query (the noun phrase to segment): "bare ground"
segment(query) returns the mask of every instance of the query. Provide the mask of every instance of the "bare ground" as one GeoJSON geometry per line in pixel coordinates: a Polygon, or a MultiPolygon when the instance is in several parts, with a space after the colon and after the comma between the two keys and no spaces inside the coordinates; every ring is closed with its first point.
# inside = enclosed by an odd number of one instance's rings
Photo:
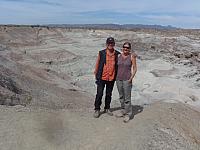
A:
{"type": "MultiPolygon", "coordinates": [[[[165,149],[196,150],[200,149],[200,116],[198,111],[200,107],[200,97],[199,89],[200,85],[199,68],[199,51],[200,43],[198,37],[197,31],[184,30],[172,31],[140,31],[82,30],[76,29],[72,30],[57,28],[5,27],[0,25],[0,114],[0,149],[5,150],[15,149],[18,150],[45,150],[49,149],[64,150],[83,150],[110,150],[115,149],[132,150],[137,149],[158,150],[165,149]],[[138,56],[138,71],[133,83],[132,100],[135,116],[130,122],[126,124],[120,119],[102,114],[99,119],[92,118],[93,105],[96,89],[94,82],[93,70],[95,61],[98,51],[105,47],[105,39],[109,36],[114,36],[116,39],[116,47],[119,51],[123,42],[127,40],[131,42],[138,56]]],[[[117,114],[119,105],[116,87],[113,92],[112,111],[117,114]]]]}
{"type": "Polygon", "coordinates": [[[38,109],[34,109],[27,107],[16,106],[12,108],[1,106],[0,127],[0,135],[1,140],[0,145],[2,150],[7,150],[12,149],[19,150],[24,149],[37,150],[56,149],[65,150],[70,149],[77,150],[81,149],[82,150],[114,150],[118,149],[131,150],[145,149],[150,150],[159,150],[163,149],[174,150],[190,150],[199,149],[200,139],[199,133],[200,117],[199,113],[182,104],[156,103],[145,108],[142,112],[135,115],[133,120],[126,124],[121,119],[105,115],[107,114],[102,114],[98,120],[92,117],[91,109],[88,111],[68,110],[64,109],[60,110],[38,109]]]}

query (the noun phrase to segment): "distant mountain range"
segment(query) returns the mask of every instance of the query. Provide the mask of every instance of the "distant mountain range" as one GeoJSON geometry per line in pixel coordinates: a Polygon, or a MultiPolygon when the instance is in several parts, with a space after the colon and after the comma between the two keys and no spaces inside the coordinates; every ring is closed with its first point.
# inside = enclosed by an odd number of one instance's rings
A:
{"type": "Polygon", "coordinates": [[[124,25],[116,24],[54,24],[38,25],[17,25],[10,24],[6,25],[0,25],[3,26],[14,26],[19,27],[19,26],[36,27],[54,27],[69,28],[73,28],[90,29],[108,29],[121,30],[126,29],[124,30],[139,29],[180,29],[175,27],[174,27],[170,25],[166,26],[158,25],[151,25],[135,24],[122,24],[124,25]]]}
{"type": "Polygon", "coordinates": [[[101,29],[136,29],[140,28],[141,30],[141,28],[146,29],[177,29],[177,28],[170,25],[166,26],[158,25],[151,25],[135,24],[122,24],[124,25],[116,24],[51,24],[46,26],[53,27],[61,27],[78,28],[84,28],[101,29]]]}

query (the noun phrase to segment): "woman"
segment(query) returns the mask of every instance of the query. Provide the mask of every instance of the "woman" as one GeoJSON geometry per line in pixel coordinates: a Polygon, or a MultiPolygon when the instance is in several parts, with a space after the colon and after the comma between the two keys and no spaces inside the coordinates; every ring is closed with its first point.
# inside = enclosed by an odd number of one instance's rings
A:
{"type": "Polygon", "coordinates": [[[119,55],[118,60],[118,70],[116,80],[117,87],[119,94],[119,98],[121,105],[121,109],[120,114],[117,114],[117,117],[124,117],[124,122],[128,122],[129,121],[131,116],[133,115],[132,112],[131,97],[132,81],[135,75],[137,70],[136,61],[136,55],[133,53],[131,53],[131,45],[129,42],[125,42],[123,45],[122,53],[119,55]]]}

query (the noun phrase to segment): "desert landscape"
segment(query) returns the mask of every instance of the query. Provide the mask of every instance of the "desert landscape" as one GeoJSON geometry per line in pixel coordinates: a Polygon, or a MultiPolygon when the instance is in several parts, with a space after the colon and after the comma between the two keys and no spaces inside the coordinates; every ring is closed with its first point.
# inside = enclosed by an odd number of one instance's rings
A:
{"type": "MultiPolygon", "coordinates": [[[[200,30],[178,29],[145,29],[139,28],[131,30],[93,29],[92,28],[86,29],[58,27],[22,26],[10,26],[0,25],[0,32],[0,147],[1,150],[178,150],[200,150],[200,144],[200,35],[200,30]],[[123,123],[122,119],[102,114],[99,119],[93,118],[94,109],[93,105],[96,92],[95,78],[93,73],[98,51],[104,49],[106,38],[110,36],[116,38],[116,44],[115,48],[120,51],[124,42],[128,41],[132,43],[133,50],[137,55],[137,62],[138,70],[133,81],[132,98],[134,117],[129,123],[123,123]]],[[[118,98],[118,93],[115,86],[113,93],[111,106],[114,114],[118,112],[120,104],[118,98]]]]}

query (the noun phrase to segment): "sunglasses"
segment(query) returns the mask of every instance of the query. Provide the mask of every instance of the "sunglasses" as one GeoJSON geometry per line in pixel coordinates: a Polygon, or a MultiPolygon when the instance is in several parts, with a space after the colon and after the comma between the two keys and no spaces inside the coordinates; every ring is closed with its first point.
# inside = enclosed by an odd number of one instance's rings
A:
{"type": "Polygon", "coordinates": [[[123,48],[130,49],[130,47],[123,46],[123,48]]]}

